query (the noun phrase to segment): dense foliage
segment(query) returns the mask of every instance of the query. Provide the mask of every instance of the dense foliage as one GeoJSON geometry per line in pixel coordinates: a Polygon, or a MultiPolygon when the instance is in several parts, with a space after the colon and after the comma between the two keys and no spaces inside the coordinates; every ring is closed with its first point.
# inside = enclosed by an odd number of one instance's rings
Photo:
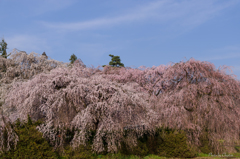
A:
{"type": "MultiPolygon", "coordinates": [[[[71,143],[74,148],[81,144],[86,145],[89,135],[89,130],[97,130],[93,143],[93,150],[100,153],[106,149],[103,144],[103,138],[106,138],[108,152],[117,152],[117,148],[123,139],[124,131],[124,127],[131,125],[144,125],[147,131],[153,133],[154,131],[154,119],[150,119],[156,117],[155,113],[150,109],[147,103],[144,99],[143,94],[133,90],[130,84],[124,85],[120,85],[103,78],[99,75],[93,75],[96,71],[82,68],[84,67],[77,67],[72,69],[62,68],[54,69],[48,74],[38,74],[30,81],[13,84],[12,90],[16,91],[9,92],[3,106],[4,113],[10,118],[12,122],[18,118],[25,121],[28,113],[34,120],[43,119],[45,123],[37,127],[39,131],[43,133],[43,136],[51,141],[50,143],[56,147],[54,148],[62,147],[65,136],[65,131],[63,128],[75,129],[76,131],[73,139],[71,143]],[[56,137],[58,133],[61,135],[60,140],[56,137]],[[11,93],[18,93],[12,96],[11,93]],[[17,90],[22,92],[17,92],[17,90]],[[58,128],[60,132],[57,131],[58,128]]],[[[129,133],[125,142],[130,145],[136,145],[137,137],[143,135],[145,129],[141,127],[141,128],[129,133]]]]}
{"type": "Polygon", "coordinates": [[[224,140],[224,145],[234,145],[239,143],[239,135],[240,129],[239,125],[240,121],[238,117],[240,112],[240,98],[239,94],[240,90],[240,82],[230,76],[225,74],[225,70],[228,67],[223,67],[224,69],[215,71],[214,65],[208,62],[201,62],[191,59],[187,62],[183,63],[178,63],[171,67],[162,67],[160,66],[153,69],[143,71],[135,69],[125,70],[122,68],[115,72],[115,74],[103,76],[104,77],[120,83],[136,82],[143,88],[142,90],[149,93],[149,99],[151,107],[159,116],[159,125],[165,126],[176,129],[185,131],[189,142],[194,146],[201,146],[200,137],[205,134],[207,129],[209,145],[213,150],[214,153],[219,153],[224,151],[224,147],[228,152],[237,152],[233,147],[226,147],[222,146],[220,140],[224,140]],[[145,80],[144,76],[148,78],[148,81],[145,80]]]}
{"type": "Polygon", "coordinates": [[[221,153],[225,149],[229,152],[235,152],[234,148],[222,146],[219,140],[223,140],[228,144],[235,144],[239,141],[240,109],[240,82],[220,69],[216,71],[213,64],[206,62],[200,62],[193,59],[170,66],[161,66],[144,70],[119,67],[104,66],[103,71],[93,68],[86,68],[80,60],[75,61],[71,67],[58,62],[51,61],[56,64],[53,68],[45,57],[34,57],[33,54],[28,55],[15,50],[16,54],[12,54],[12,59],[6,59],[0,58],[0,65],[5,65],[5,72],[1,72],[1,89],[0,96],[2,100],[0,134],[4,139],[4,133],[9,136],[5,143],[1,142],[1,150],[10,150],[11,145],[15,145],[19,141],[18,136],[7,123],[13,123],[19,118],[21,122],[27,120],[27,113],[35,121],[40,119],[44,122],[37,127],[38,131],[42,133],[44,138],[53,146],[55,150],[63,148],[68,141],[71,149],[76,149],[81,145],[88,146],[91,140],[91,150],[96,153],[117,152],[136,153],[144,155],[152,152],[172,156],[194,156],[196,151],[210,151],[214,153],[221,153]],[[158,127],[176,130],[171,133],[165,133],[165,138],[156,136],[158,127]],[[162,145],[157,148],[148,148],[151,142],[159,140],[163,141],[155,145],[162,145]],[[173,143],[174,135],[178,146],[170,146],[166,143],[173,143]],[[180,148],[184,149],[184,153],[176,150],[180,148]],[[146,133],[149,138],[142,139],[146,133]]]}
{"type": "MultiPolygon", "coordinates": [[[[124,67],[124,65],[125,64],[121,63],[120,57],[118,56],[116,56],[109,54],[110,57],[112,57],[110,62],[109,63],[110,66],[115,67],[124,67]]],[[[105,67],[107,65],[102,65],[102,67],[105,67]]]]}
{"type": "Polygon", "coordinates": [[[6,151],[2,154],[1,154],[0,158],[10,159],[11,158],[40,158],[58,158],[58,155],[48,143],[46,139],[42,138],[42,133],[36,130],[36,126],[40,124],[40,122],[32,122],[30,117],[28,117],[28,121],[24,123],[21,123],[18,119],[13,126],[14,130],[19,138],[16,148],[12,147],[11,151],[6,151]]]}

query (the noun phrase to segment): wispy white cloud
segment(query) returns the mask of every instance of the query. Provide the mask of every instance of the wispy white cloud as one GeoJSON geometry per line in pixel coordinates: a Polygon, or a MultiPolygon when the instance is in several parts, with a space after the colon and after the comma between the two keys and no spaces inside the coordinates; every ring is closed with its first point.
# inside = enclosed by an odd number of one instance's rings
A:
{"type": "Polygon", "coordinates": [[[192,26],[201,24],[206,21],[222,13],[221,12],[221,11],[229,7],[233,6],[239,2],[234,0],[226,1],[222,3],[216,3],[218,2],[214,0],[210,0],[208,1],[195,1],[191,3],[188,2],[190,1],[185,1],[175,6],[179,6],[177,7],[173,7],[184,15],[186,15],[182,21],[181,25],[188,26],[188,25],[192,26]]]}
{"type": "Polygon", "coordinates": [[[150,13],[148,12],[152,5],[151,5],[146,8],[144,8],[139,12],[131,14],[124,15],[116,17],[110,18],[100,18],[83,22],[64,23],[53,23],[41,21],[38,22],[40,23],[47,27],[52,28],[68,30],[79,30],[96,28],[108,26],[114,26],[112,25],[122,24],[120,23],[136,20],[134,21],[142,19],[147,18],[150,13]]]}
{"type": "Polygon", "coordinates": [[[169,21],[175,24],[179,25],[183,27],[195,27],[203,23],[217,15],[224,9],[233,5],[239,2],[234,0],[225,1],[224,3],[215,3],[215,0],[199,1],[184,1],[178,2],[171,0],[165,0],[159,1],[152,2],[143,6],[138,7],[134,9],[130,12],[114,17],[104,17],[86,21],[67,23],[61,22],[63,23],[58,23],[42,21],[38,21],[39,23],[48,28],[58,29],[68,31],[75,31],[87,29],[94,29],[102,27],[111,27],[116,25],[120,25],[124,23],[133,22],[141,20],[146,20],[153,19],[158,22],[162,23],[169,22],[169,21]]]}
{"type": "MultiPolygon", "coordinates": [[[[233,0],[221,2],[222,3],[216,3],[219,1],[214,0],[210,0],[208,1],[195,1],[191,3],[188,2],[190,1],[185,1],[181,4],[182,6],[181,8],[179,5],[179,15],[181,14],[184,16],[178,18],[175,23],[174,22],[171,28],[171,29],[176,30],[176,27],[177,25],[181,27],[181,32],[178,32],[176,36],[183,34],[208,21],[224,13],[223,11],[228,8],[234,6],[238,3],[240,2],[240,1],[233,0]]],[[[178,8],[175,9],[178,10],[178,8]]]]}
{"type": "Polygon", "coordinates": [[[130,22],[148,18],[149,16],[153,16],[155,15],[154,11],[168,2],[166,1],[158,1],[160,2],[151,3],[147,6],[145,7],[141,7],[136,9],[135,8],[133,13],[131,13],[110,18],[100,18],[83,22],[63,23],[53,23],[51,22],[37,21],[41,24],[49,28],[61,29],[62,30],[75,31],[79,30],[96,28],[110,26],[110,27],[116,25],[121,24],[124,22],[130,22]]]}

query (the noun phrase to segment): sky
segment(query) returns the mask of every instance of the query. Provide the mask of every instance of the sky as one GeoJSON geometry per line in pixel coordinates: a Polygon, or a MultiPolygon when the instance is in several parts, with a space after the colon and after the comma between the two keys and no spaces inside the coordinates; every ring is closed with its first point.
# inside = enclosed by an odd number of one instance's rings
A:
{"type": "Polygon", "coordinates": [[[108,65],[111,60],[110,54],[116,56],[120,56],[121,61],[125,67],[137,68],[141,66],[145,66],[150,68],[154,66],[167,65],[171,62],[176,63],[182,61],[186,62],[192,58],[199,61],[207,61],[213,63],[217,69],[221,66],[231,66],[233,72],[227,71],[227,75],[234,74],[239,81],[240,79],[240,0],[100,0],[14,0],[0,0],[0,38],[4,38],[8,45],[7,53],[9,53],[15,48],[22,51],[26,51],[28,54],[35,52],[41,55],[45,51],[48,57],[65,63],[70,62],[70,56],[73,54],[80,58],[87,67],[102,65],[108,65]]]}

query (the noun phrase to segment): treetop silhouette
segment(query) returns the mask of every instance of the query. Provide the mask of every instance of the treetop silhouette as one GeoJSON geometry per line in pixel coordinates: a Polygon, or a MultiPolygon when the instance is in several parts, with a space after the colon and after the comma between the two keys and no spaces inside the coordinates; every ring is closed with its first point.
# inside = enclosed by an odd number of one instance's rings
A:
{"type": "MultiPolygon", "coordinates": [[[[113,58],[111,60],[109,63],[110,66],[115,67],[121,67],[119,66],[124,67],[124,65],[125,64],[121,63],[120,57],[119,56],[115,56],[110,54],[108,55],[113,58]]],[[[105,67],[107,65],[102,65],[102,67],[105,67]]]]}

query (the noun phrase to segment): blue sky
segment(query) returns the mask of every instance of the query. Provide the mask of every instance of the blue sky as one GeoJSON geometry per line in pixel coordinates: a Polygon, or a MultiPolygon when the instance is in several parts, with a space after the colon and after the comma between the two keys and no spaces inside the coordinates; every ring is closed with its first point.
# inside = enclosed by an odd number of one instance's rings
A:
{"type": "Polygon", "coordinates": [[[239,81],[240,77],[240,0],[100,0],[4,0],[0,0],[0,36],[3,37],[8,44],[7,53],[11,52],[15,48],[27,52],[27,54],[34,52],[41,54],[45,51],[48,56],[58,61],[69,62],[70,57],[73,53],[88,67],[108,64],[111,60],[110,54],[120,57],[122,63],[126,66],[136,68],[142,65],[148,67],[163,65],[167,65],[171,62],[176,63],[183,60],[188,61],[192,56],[195,60],[212,62],[216,68],[223,65],[232,66],[233,73],[227,71],[227,74],[236,74],[239,81]]]}

